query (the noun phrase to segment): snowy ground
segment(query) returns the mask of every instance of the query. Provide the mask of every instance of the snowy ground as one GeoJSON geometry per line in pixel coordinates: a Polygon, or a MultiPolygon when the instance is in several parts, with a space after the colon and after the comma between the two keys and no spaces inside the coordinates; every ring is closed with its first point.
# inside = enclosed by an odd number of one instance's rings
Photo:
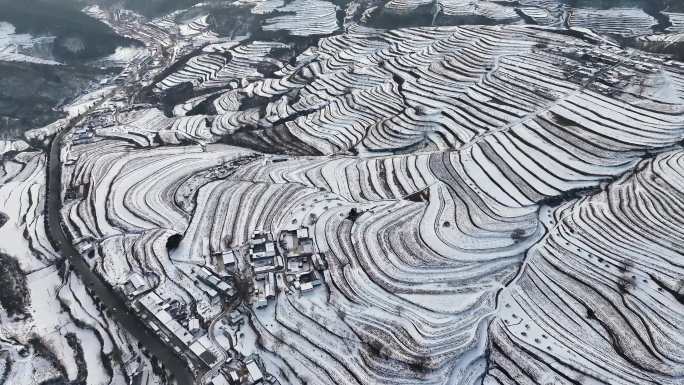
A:
{"type": "MultiPolygon", "coordinates": [[[[167,309],[184,329],[195,316],[203,321],[193,339],[209,334],[212,352],[221,352],[232,344],[237,358],[257,354],[266,370],[283,384],[369,385],[470,384],[541,385],[556,383],[679,385],[684,370],[681,295],[683,224],[677,210],[683,206],[684,64],[609,42],[609,37],[645,35],[656,20],[639,9],[577,11],[571,15],[574,34],[524,24],[513,4],[456,0],[435,4],[452,17],[486,17],[504,24],[377,29],[355,23],[356,8],[348,8],[345,29],[337,34],[339,10],[332,3],[300,0],[278,8],[288,13],[267,16],[263,27],[272,33],[301,36],[332,35],[297,46],[279,41],[220,41],[204,8],[192,12],[179,27],[174,15],[154,21],[183,37],[183,63],[160,77],[149,76],[153,96],[131,108],[102,109],[87,116],[95,138],[64,146],[63,185],[69,195],[60,214],[72,238],[88,237],[95,245],[91,266],[118,289],[136,275],[162,298],[167,309]],[[278,287],[257,305],[252,286],[267,288],[246,257],[253,234],[301,228],[311,234],[316,253],[326,263],[315,268],[316,286],[304,288],[297,260],[273,267],[278,287]],[[238,250],[236,265],[224,279],[218,257],[238,250]],[[158,100],[189,83],[195,88],[164,106],[158,100]],[[244,322],[234,327],[225,323],[227,306],[237,308],[244,322]],[[215,297],[219,280],[240,293],[215,297]],[[639,21],[634,28],[622,19],[639,21]]],[[[3,341],[26,341],[34,331],[56,355],[58,364],[39,359],[11,373],[19,379],[36,364],[50,367],[45,373],[76,379],[85,367],[91,383],[122,383],[123,370],[109,375],[102,353],[127,345],[128,338],[105,318],[75,276],[61,276],[54,261],[59,258],[44,242],[40,208],[45,159],[41,153],[24,153],[5,164],[6,183],[0,187],[0,209],[9,219],[0,237],[26,239],[5,249],[22,263],[33,299],[28,320],[2,320],[3,341]],[[67,333],[78,336],[78,350],[67,333]]],[[[553,24],[563,13],[555,1],[524,1],[526,16],[553,24]]],[[[81,113],[115,87],[109,85],[68,105],[72,117],[81,113]]],[[[393,1],[384,5],[402,15],[422,8],[424,1],[393,1]]],[[[146,51],[124,47],[107,60],[135,60],[146,51]]],[[[129,348],[120,366],[127,366],[138,352],[129,348]]],[[[136,31],[148,37],[155,28],[136,31]]],[[[270,3],[252,13],[268,12],[270,3]]]]}
{"type": "Polygon", "coordinates": [[[72,273],[61,274],[58,262],[61,258],[51,247],[45,234],[43,212],[45,173],[45,155],[39,152],[23,152],[11,158],[4,159],[2,165],[5,172],[0,183],[0,210],[8,220],[0,228],[0,252],[16,259],[25,275],[29,298],[25,316],[10,317],[0,305],[0,367],[11,361],[11,369],[0,375],[0,383],[34,385],[50,379],[61,378],[96,385],[122,385],[127,383],[126,377],[137,371],[147,372],[148,384],[159,384],[159,378],[152,374],[149,361],[140,355],[135,342],[105,316],[87,292],[81,281],[72,273]],[[119,351],[119,359],[113,359],[114,350],[119,351]],[[134,363],[137,357],[144,358],[140,363],[134,363]],[[3,356],[10,361],[3,361],[3,356]]]}
{"type": "Polygon", "coordinates": [[[29,34],[19,34],[15,33],[15,27],[8,22],[0,21],[0,60],[9,61],[18,61],[35,63],[39,64],[60,65],[60,62],[37,56],[31,53],[33,47],[42,44],[50,44],[54,38],[49,36],[41,37],[35,37],[29,34]]]}

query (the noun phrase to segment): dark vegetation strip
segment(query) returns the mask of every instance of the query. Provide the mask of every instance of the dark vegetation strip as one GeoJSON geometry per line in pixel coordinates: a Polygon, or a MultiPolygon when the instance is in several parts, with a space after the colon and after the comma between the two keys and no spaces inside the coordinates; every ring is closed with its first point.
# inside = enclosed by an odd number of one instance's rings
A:
{"type": "Polygon", "coordinates": [[[28,316],[27,306],[30,304],[30,294],[26,284],[26,278],[17,260],[6,254],[0,253],[0,288],[0,303],[7,313],[9,317],[21,316],[25,317],[28,316]]]}

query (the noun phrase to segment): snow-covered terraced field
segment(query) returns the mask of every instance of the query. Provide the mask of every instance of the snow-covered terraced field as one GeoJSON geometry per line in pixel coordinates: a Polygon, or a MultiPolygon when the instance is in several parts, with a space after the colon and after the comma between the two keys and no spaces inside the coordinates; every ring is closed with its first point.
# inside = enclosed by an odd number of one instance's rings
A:
{"type": "Polygon", "coordinates": [[[570,16],[568,22],[568,26],[577,27],[588,28],[600,34],[605,34],[623,36],[636,36],[648,34],[652,31],[651,28],[657,24],[656,19],[639,8],[624,8],[602,9],[579,8],[570,10],[570,16]]]}
{"type": "Polygon", "coordinates": [[[206,55],[195,56],[189,59],[183,68],[175,72],[167,77],[158,84],[159,89],[163,90],[185,82],[191,82],[195,87],[212,78],[216,77],[218,72],[226,65],[227,59],[222,56],[214,54],[204,54],[206,55]]]}
{"type": "MultiPolygon", "coordinates": [[[[599,51],[582,40],[525,27],[443,27],[424,30],[408,29],[388,32],[365,30],[321,40],[318,49],[299,58],[304,65],[288,66],[279,72],[283,77],[254,82],[243,88],[247,96],[272,97],[274,116],[262,112],[260,118],[279,123],[295,137],[321,153],[332,154],[353,150],[363,153],[463,148],[512,132],[580,130],[601,137],[619,139],[623,134],[625,142],[647,144],[669,137],[676,141],[682,121],[681,96],[676,90],[668,91],[675,99],[653,100],[647,109],[629,94],[616,92],[652,75],[638,58],[631,58],[627,51],[599,51]],[[297,99],[282,99],[279,95],[298,90],[297,99]],[[637,133],[643,124],[654,128],[637,133]]],[[[235,91],[231,91],[217,101],[234,121],[235,110],[241,101],[235,91]]],[[[661,76],[666,76],[675,69],[660,70],[661,76]]]]}
{"type": "Polygon", "coordinates": [[[0,224],[0,253],[3,265],[3,289],[12,293],[3,295],[3,300],[13,294],[23,297],[24,308],[0,308],[0,382],[7,384],[77,383],[125,385],[133,377],[143,373],[140,379],[142,384],[161,384],[163,380],[153,372],[151,361],[142,355],[136,341],[107,316],[102,308],[87,291],[82,281],[65,267],[60,256],[51,246],[45,229],[43,208],[45,204],[45,154],[23,149],[20,153],[3,159],[0,180],[0,211],[5,219],[0,224]],[[13,286],[6,280],[8,271],[16,277],[23,275],[18,286],[13,286]],[[13,271],[14,262],[18,271],[13,271]]]}
{"type": "Polygon", "coordinates": [[[172,73],[155,85],[158,90],[162,91],[185,82],[189,82],[194,86],[200,88],[226,87],[233,81],[239,81],[244,78],[259,78],[264,76],[255,68],[260,64],[267,63],[282,64],[277,60],[266,56],[275,49],[289,48],[284,43],[255,41],[250,43],[239,45],[222,53],[204,53],[189,58],[182,68],[172,73]]]}
{"type": "Polygon", "coordinates": [[[671,52],[669,51],[679,52],[681,48],[678,47],[684,43],[684,32],[677,33],[671,33],[648,35],[639,37],[637,42],[647,49],[652,49],[661,50],[665,52],[671,52]]]}
{"type": "Polygon", "coordinates": [[[337,8],[333,3],[321,0],[295,0],[282,7],[277,8],[277,11],[286,14],[281,16],[277,16],[267,19],[262,28],[266,31],[274,31],[285,30],[295,36],[324,35],[330,34],[338,29],[337,18],[336,12],[337,8]]]}
{"type": "MultiPolygon", "coordinates": [[[[186,305],[197,303],[200,314],[216,314],[207,296],[192,281],[189,265],[210,263],[212,255],[244,246],[256,230],[274,234],[300,225],[308,228],[327,263],[322,286],[305,295],[282,287],[268,308],[249,310],[249,329],[261,342],[256,348],[269,372],[291,384],[398,384],[547,383],[564,379],[594,378],[599,383],[631,384],[646,379],[674,385],[682,372],[677,323],[681,308],[674,299],[678,269],[676,246],[655,246],[677,219],[673,207],[681,204],[679,183],[682,152],[674,150],[684,137],[684,98],[681,67],[656,63],[649,56],[534,26],[413,28],[387,31],[359,28],[319,41],[318,45],[267,78],[246,76],[227,91],[209,94],[210,114],[168,118],[148,111],[127,115],[130,127],[143,121],[210,142],[273,141],[275,151],[297,144],[301,156],[266,155],[226,145],[149,147],[114,138],[72,147],[75,164],[67,169],[67,185],[74,189],[86,185],[83,197],[68,202],[62,214],[72,234],[103,239],[95,256],[96,269],[114,285],[123,284],[130,273],[138,273],[165,295],[186,305]],[[171,253],[164,246],[175,233],[183,237],[171,253]],[[612,359],[600,365],[598,357],[607,353],[612,359]],[[277,143],[278,136],[300,142],[277,143]],[[676,309],[659,316],[668,305],[676,309]]],[[[166,80],[203,74],[197,86],[222,73],[205,52],[166,80]]],[[[228,51],[236,52],[253,46],[234,46],[228,51]]],[[[204,103],[201,97],[187,102],[194,106],[204,103]]],[[[269,47],[255,56],[268,59],[269,47]]]]}
{"type": "Polygon", "coordinates": [[[667,29],[668,32],[684,32],[684,13],[666,12],[662,12],[668,19],[671,25],[667,29]]]}
{"type": "Polygon", "coordinates": [[[640,163],[637,171],[618,179],[596,195],[569,202],[557,208],[545,208],[539,213],[549,231],[542,241],[527,252],[523,270],[498,298],[499,313],[490,329],[492,351],[490,369],[491,384],[534,384],[568,380],[620,384],[679,384],[684,376],[682,323],[684,311],[681,300],[682,254],[682,218],[679,214],[684,196],[682,169],[684,153],[679,149],[640,163]]]}
{"type": "MultiPolygon", "coordinates": [[[[197,384],[207,384],[216,374],[240,376],[246,385],[262,374],[264,383],[340,385],[549,385],[553,384],[680,385],[684,378],[682,209],[684,202],[684,65],[666,50],[681,45],[679,14],[619,6],[593,9],[560,1],[398,0],[344,3],[321,0],[265,1],[203,4],[154,19],[117,9],[117,24],[98,6],[85,11],[131,36],[144,36],[148,55],[157,55],[151,73],[133,73],[129,84],[109,84],[112,94],[89,112],[60,125],[61,192],[61,227],[89,265],[161,339],[187,361],[197,384]],[[225,24],[256,23],[239,35],[225,24]],[[228,16],[212,13],[223,6],[231,10],[228,16]],[[161,310],[148,310],[145,297],[161,310]]],[[[25,315],[0,305],[0,382],[36,384],[51,378],[90,384],[168,383],[123,328],[119,329],[50,244],[44,224],[46,156],[32,148],[28,141],[0,142],[0,239],[20,239],[9,247],[0,242],[0,253],[17,259],[30,299],[25,315]]]]}
{"type": "MultiPolygon", "coordinates": [[[[438,0],[433,12],[440,12],[444,15],[449,16],[474,17],[481,17],[499,22],[513,22],[519,20],[519,16],[516,12],[515,8],[495,1],[467,0],[438,0]]],[[[433,6],[433,1],[415,0],[391,0],[384,5],[385,10],[392,13],[403,14],[409,14],[417,9],[418,7],[433,6]]]]}

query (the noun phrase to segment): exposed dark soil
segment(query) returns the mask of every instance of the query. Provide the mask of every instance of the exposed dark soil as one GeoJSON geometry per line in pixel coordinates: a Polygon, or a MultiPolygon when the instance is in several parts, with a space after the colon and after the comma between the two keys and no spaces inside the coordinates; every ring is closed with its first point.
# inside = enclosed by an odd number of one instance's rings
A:
{"type": "Polygon", "coordinates": [[[29,292],[26,286],[26,280],[24,274],[19,265],[16,259],[6,254],[0,253],[0,288],[0,303],[10,317],[19,316],[24,316],[28,315],[27,308],[30,302],[29,292]]]}

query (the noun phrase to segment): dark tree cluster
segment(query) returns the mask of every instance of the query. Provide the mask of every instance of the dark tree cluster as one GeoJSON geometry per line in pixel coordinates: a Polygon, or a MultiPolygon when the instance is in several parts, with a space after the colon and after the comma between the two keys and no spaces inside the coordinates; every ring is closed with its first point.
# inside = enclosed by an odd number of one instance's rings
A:
{"type": "Polygon", "coordinates": [[[30,300],[25,277],[16,259],[0,252],[0,287],[3,287],[0,291],[0,303],[10,317],[19,316],[25,316],[28,314],[26,308],[30,300]]]}

